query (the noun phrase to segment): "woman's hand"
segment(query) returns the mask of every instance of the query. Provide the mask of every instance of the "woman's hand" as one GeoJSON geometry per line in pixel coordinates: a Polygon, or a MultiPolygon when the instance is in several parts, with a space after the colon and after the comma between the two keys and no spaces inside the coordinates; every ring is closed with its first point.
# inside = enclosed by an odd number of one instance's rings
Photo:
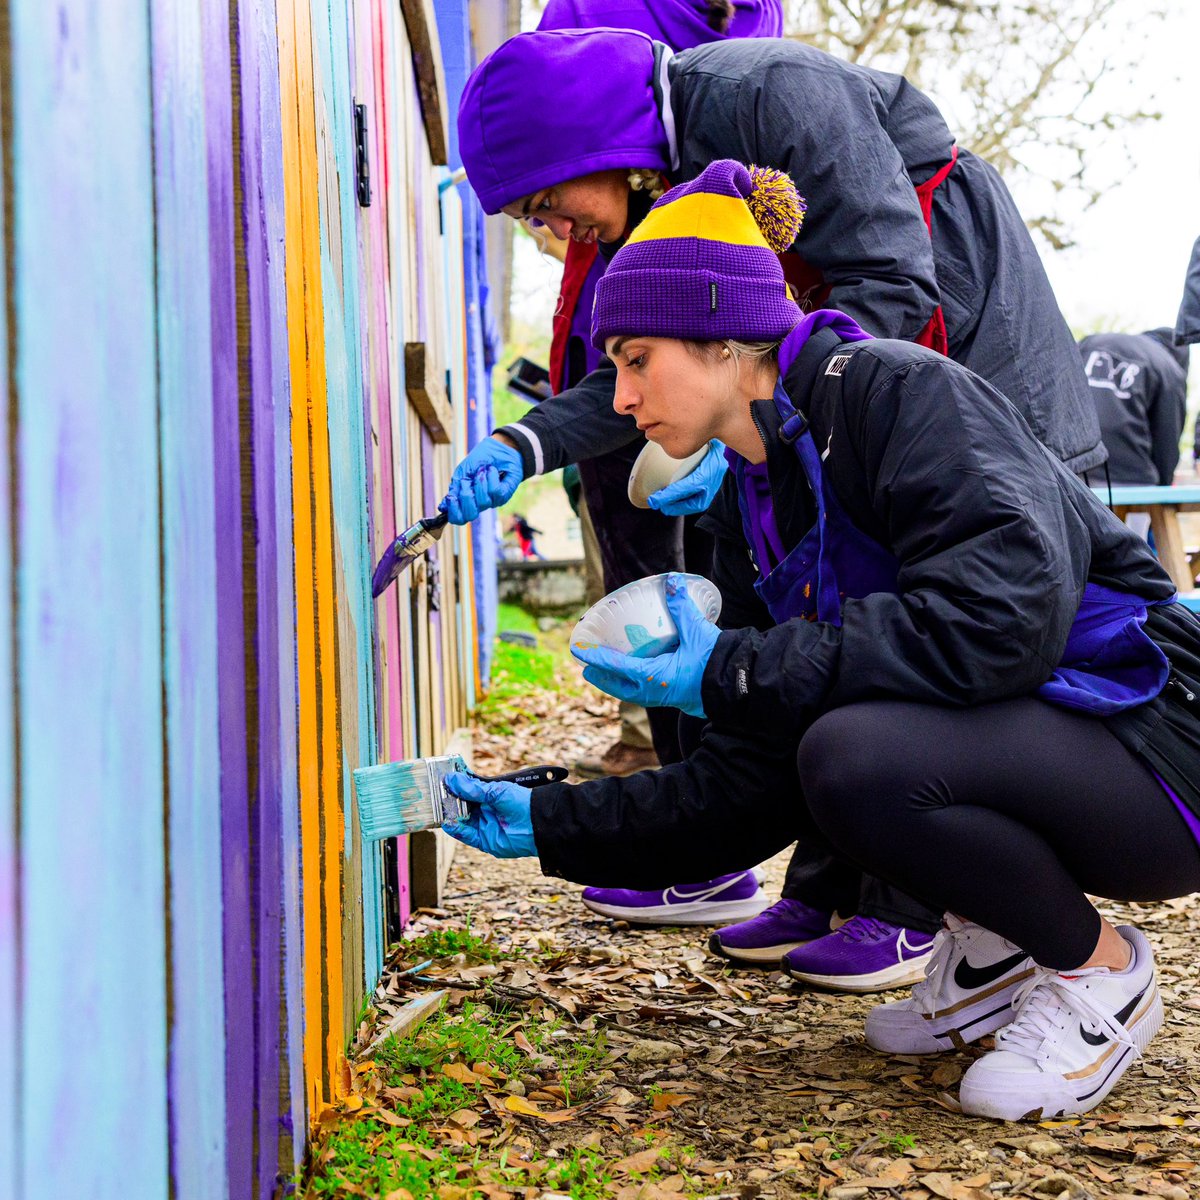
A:
{"type": "Polygon", "coordinates": [[[522,457],[507,441],[493,435],[481,440],[455,468],[447,495],[438,507],[448,515],[451,524],[463,525],[475,520],[482,512],[501,506],[511,498],[522,481],[524,473],[522,457]]]}
{"type": "Polygon", "coordinates": [[[646,502],[650,508],[669,516],[682,516],[706,511],[719,490],[728,467],[723,443],[714,439],[709,444],[708,452],[698,465],[684,477],[651,494],[646,502]]]}
{"type": "Polygon", "coordinates": [[[467,845],[499,858],[538,856],[531,821],[531,789],[509,782],[488,782],[458,771],[445,779],[445,785],[450,792],[472,805],[469,817],[442,825],[446,833],[467,845]]]}
{"type": "Polygon", "coordinates": [[[669,653],[647,658],[638,658],[604,647],[571,647],[574,656],[588,665],[583,674],[587,681],[609,695],[646,706],[672,706],[697,717],[705,717],[701,696],[701,684],[705,668],[720,634],[718,627],[705,619],[688,594],[684,577],[673,573],[666,579],[666,605],[681,635],[678,647],[669,653]]]}

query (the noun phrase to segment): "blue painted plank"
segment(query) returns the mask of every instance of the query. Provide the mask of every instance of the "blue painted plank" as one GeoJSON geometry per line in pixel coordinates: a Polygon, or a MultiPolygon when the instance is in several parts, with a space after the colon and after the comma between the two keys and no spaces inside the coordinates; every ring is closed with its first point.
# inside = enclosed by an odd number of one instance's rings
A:
{"type": "Polygon", "coordinates": [[[225,1059],[223,993],[220,758],[217,716],[217,658],[209,244],[203,60],[194,50],[202,41],[201,16],[196,0],[160,0],[151,10],[152,33],[160,423],[161,427],[165,700],[167,708],[168,848],[170,868],[169,914],[171,923],[169,1065],[170,1170],[175,1195],[182,1200],[226,1196],[225,1059]]]}
{"type": "Polygon", "coordinates": [[[1143,504],[1166,504],[1200,503],[1200,486],[1192,485],[1171,486],[1123,485],[1110,488],[1106,486],[1095,486],[1091,489],[1105,504],[1120,505],[1143,504]]]}
{"type": "Polygon", "coordinates": [[[168,1193],[162,671],[160,632],[158,441],[148,6],[142,1],[10,0],[14,108],[16,348],[20,520],[16,618],[20,713],[22,904],[22,1155],[18,1194],[25,1200],[85,1195],[94,1200],[154,1200],[168,1193]]]}
{"type": "MultiPolygon", "coordinates": [[[[16,1065],[19,1030],[18,996],[19,926],[17,838],[19,823],[13,749],[14,687],[0,688],[0,818],[0,1195],[16,1197],[20,1170],[18,1124],[19,1101],[16,1065]]],[[[13,332],[7,326],[5,208],[3,173],[0,169],[0,409],[0,525],[0,679],[14,680],[11,650],[12,609],[11,604],[12,559],[10,520],[8,341],[13,332]]],[[[11,69],[8,48],[0,37],[0,75],[11,69]]],[[[4,126],[0,119],[0,166],[4,161],[4,126]]]]}

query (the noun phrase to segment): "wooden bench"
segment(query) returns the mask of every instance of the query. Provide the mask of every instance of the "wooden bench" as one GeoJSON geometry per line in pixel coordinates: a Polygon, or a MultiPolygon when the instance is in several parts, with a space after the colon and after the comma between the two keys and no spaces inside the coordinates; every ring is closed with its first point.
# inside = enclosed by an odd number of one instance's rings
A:
{"type": "Polygon", "coordinates": [[[1181,602],[1194,611],[1200,612],[1200,589],[1196,588],[1195,577],[1200,565],[1200,552],[1187,552],[1178,517],[1181,512],[1200,512],[1200,486],[1163,486],[1139,485],[1135,486],[1092,487],[1093,492],[1123,521],[1129,513],[1146,513],[1149,517],[1157,554],[1162,564],[1176,584],[1181,602]]]}

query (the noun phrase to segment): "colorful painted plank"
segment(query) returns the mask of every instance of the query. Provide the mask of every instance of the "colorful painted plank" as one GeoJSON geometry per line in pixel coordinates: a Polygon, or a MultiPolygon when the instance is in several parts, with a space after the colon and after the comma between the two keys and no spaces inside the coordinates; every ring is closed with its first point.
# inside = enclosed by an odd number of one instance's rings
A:
{"type": "Polygon", "coordinates": [[[343,824],[340,803],[337,686],[337,625],[332,536],[328,424],[321,271],[312,16],[308,0],[277,0],[285,203],[285,250],[292,401],[292,468],[299,737],[298,763],[302,858],[305,985],[305,1071],[308,1112],[314,1115],[334,1094],[344,1040],[341,875],[343,824]]]}
{"type": "Polygon", "coordinates": [[[9,264],[15,287],[16,459],[20,462],[16,626],[19,712],[22,975],[20,1054],[22,1145],[17,1194],[26,1200],[83,1194],[101,1200],[167,1196],[168,1175],[164,797],[158,425],[148,6],[139,0],[112,0],[101,7],[83,0],[11,0],[13,212],[19,236],[9,264]],[[68,995],[73,1019],[62,1019],[68,995]]]}
{"type": "Polygon", "coordinates": [[[178,1196],[219,1196],[226,1183],[225,1028],[223,1005],[212,1001],[223,994],[221,766],[218,725],[214,456],[212,410],[211,293],[204,61],[193,51],[202,41],[201,10],[194,0],[166,0],[152,9],[152,99],[154,118],[154,181],[160,447],[162,483],[163,654],[167,761],[166,849],[169,863],[170,958],[167,964],[171,1001],[169,1064],[170,1171],[173,1190],[178,1196]]]}
{"type": "MultiPolygon", "coordinates": [[[[11,142],[13,123],[10,88],[0,86],[0,390],[0,627],[0,678],[15,680],[12,652],[12,595],[13,559],[9,419],[18,411],[14,377],[9,376],[16,357],[10,358],[10,340],[17,333],[9,315],[16,298],[8,294],[5,264],[14,251],[15,226],[6,217],[14,182],[11,142]]],[[[20,815],[13,741],[16,689],[7,687],[0,696],[0,793],[5,799],[0,811],[0,1045],[8,1048],[7,1061],[12,1062],[19,1042],[19,993],[20,929],[18,840],[20,815]]],[[[15,1068],[0,1072],[0,1194],[16,1196],[21,1167],[18,1078],[15,1068]]],[[[0,78],[11,79],[13,66],[6,8],[0,5],[0,78]]]]}
{"type": "Polygon", "coordinates": [[[242,439],[252,461],[252,475],[242,483],[252,494],[254,603],[252,660],[256,684],[249,733],[256,742],[257,785],[251,816],[252,843],[255,849],[255,960],[256,1188],[260,1198],[274,1194],[277,1175],[289,1176],[298,1168],[304,1145],[305,1115],[302,1057],[303,1015],[295,720],[291,700],[295,692],[291,535],[290,398],[283,262],[284,222],[278,62],[273,1],[242,2],[231,10],[236,79],[232,118],[235,158],[235,206],[245,240],[236,275],[242,439]]]}

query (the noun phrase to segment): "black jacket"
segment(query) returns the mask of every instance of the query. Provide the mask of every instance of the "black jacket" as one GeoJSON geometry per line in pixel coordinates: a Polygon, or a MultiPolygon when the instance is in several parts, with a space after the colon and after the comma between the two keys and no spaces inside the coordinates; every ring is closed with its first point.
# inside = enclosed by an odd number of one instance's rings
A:
{"type": "MultiPolygon", "coordinates": [[[[900,76],[855,66],[797,42],[741,40],[688,50],[670,61],[671,100],[681,159],[678,180],[692,179],[714,160],[725,158],[786,169],[806,199],[809,208],[794,250],[833,286],[827,306],[844,310],[876,337],[911,339],[920,334],[940,300],[947,325],[950,356],[992,383],[1013,401],[1045,444],[1077,472],[1104,461],[1104,451],[1077,352],[1031,238],[1002,180],[990,166],[966,151],[934,195],[931,242],[913,188],[949,161],[954,139],[933,102],[900,76]]],[[[527,473],[540,472],[607,451],[637,436],[631,419],[613,413],[614,371],[607,363],[576,387],[546,401],[515,425],[504,428],[522,450],[527,473]]]]}
{"type": "MultiPolygon", "coordinates": [[[[533,798],[534,830],[544,870],[591,883],[644,887],[746,867],[787,845],[804,825],[794,753],[805,730],[823,711],[868,698],[888,696],[952,706],[970,706],[1031,693],[1050,676],[1062,653],[1084,586],[1090,580],[1158,600],[1172,595],[1173,585],[1144,542],[1114,517],[1080,480],[1041,447],[1012,405],[984,381],[934,353],[896,340],[841,346],[852,357],[840,377],[823,374],[838,338],[825,330],[812,338],[786,376],[787,391],[809,420],[834,490],[851,521],[898,557],[900,595],[880,593],[844,603],[841,627],[795,619],[774,627],[758,600],[731,476],[707,518],[718,539],[714,572],[724,600],[721,634],[705,671],[701,694],[711,725],[698,750],[684,762],[625,779],[541,788],[533,798]]],[[[1200,812],[1200,717],[1166,696],[1106,721],[1123,743],[1152,760],[1200,812]]],[[[771,400],[753,404],[765,445],[776,516],[786,548],[795,545],[814,522],[814,507],[795,452],[777,439],[779,420],[771,400]]],[[[1176,604],[1153,610],[1148,626],[1186,676],[1200,685],[1200,623],[1176,604]]]]}
{"type": "Polygon", "coordinates": [[[1108,477],[1113,484],[1171,485],[1180,455],[1179,443],[1186,415],[1188,347],[1173,345],[1173,330],[1164,328],[1137,334],[1104,333],[1088,336],[1078,343],[1108,455],[1108,477]]]}

